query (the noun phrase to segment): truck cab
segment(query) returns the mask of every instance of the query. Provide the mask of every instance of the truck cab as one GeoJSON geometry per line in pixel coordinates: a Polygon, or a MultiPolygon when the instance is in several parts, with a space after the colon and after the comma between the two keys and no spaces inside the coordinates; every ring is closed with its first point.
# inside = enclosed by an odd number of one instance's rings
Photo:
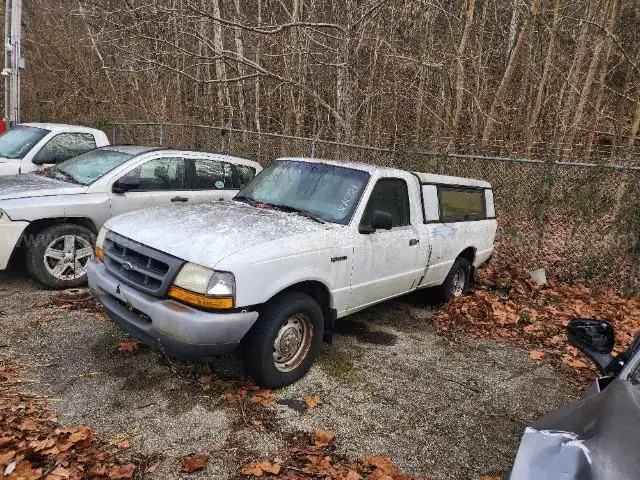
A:
{"type": "Polygon", "coordinates": [[[23,123],[15,126],[0,136],[0,176],[14,175],[32,172],[59,163],[96,148],[109,145],[108,139],[104,132],[93,128],[80,126],[48,123],[23,123]]]}
{"type": "Polygon", "coordinates": [[[487,261],[493,252],[496,224],[491,185],[484,181],[419,173],[359,163],[284,157],[269,165],[230,202],[145,210],[110,219],[98,235],[96,257],[88,266],[89,284],[111,318],[132,336],[175,357],[191,360],[206,359],[241,347],[248,373],[263,386],[273,388],[287,385],[304,376],[315,360],[321,340],[330,341],[335,322],[367,307],[422,288],[435,287],[444,300],[463,294],[475,269],[487,261]]]}

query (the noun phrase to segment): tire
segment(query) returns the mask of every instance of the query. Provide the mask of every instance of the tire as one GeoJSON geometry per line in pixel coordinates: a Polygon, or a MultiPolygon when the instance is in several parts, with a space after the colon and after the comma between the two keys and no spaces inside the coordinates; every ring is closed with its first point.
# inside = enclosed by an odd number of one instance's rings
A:
{"type": "Polygon", "coordinates": [[[29,273],[38,281],[47,287],[58,290],[62,289],[80,287],[87,284],[86,264],[92,258],[96,240],[95,234],[87,228],[73,224],[63,224],[49,227],[36,234],[28,246],[26,257],[26,266],[29,273]],[[61,271],[57,274],[56,266],[61,271]]]}
{"type": "Polygon", "coordinates": [[[319,304],[309,295],[295,291],[289,291],[275,297],[263,307],[256,323],[243,340],[243,361],[247,374],[264,388],[280,388],[291,384],[305,376],[316,359],[323,336],[324,318],[319,304]],[[281,348],[277,349],[277,343],[281,348]]]}
{"type": "Polygon", "coordinates": [[[459,296],[465,293],[470,283],[471,275],[471,264],[466,258],[460,257],[457,258],[444,282],[439,289],[439,297],[442,302],[449,302],[453,296],[454,297],[459,296]],[[464,275],[461,288],[460,285],[458,275],[464,275]]]}

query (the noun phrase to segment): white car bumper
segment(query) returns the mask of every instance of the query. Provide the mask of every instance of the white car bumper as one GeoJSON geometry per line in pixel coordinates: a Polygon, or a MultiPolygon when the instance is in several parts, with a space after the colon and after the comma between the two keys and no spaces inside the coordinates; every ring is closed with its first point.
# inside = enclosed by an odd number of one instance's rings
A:
{"type": "Polygon", "coordinates": [[[19,221],[0,220],[0,270],[5,270],[18,241],[22,234],[29,224],[29,222],[19,221]]]}

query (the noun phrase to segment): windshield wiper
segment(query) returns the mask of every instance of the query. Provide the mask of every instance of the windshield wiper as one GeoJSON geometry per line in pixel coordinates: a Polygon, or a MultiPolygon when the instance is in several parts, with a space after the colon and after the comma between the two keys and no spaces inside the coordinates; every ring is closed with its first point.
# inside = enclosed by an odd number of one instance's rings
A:
{"type": "Polygon", "coordinates": [[[251,197],[243,195],[237,195],[232,199],[234,200],[249,204],[250,205],[254,207],[255,207],[257,203],[255,199],[251,197]]]}
{"type": "Polygon", "coordinates": [[[326,222],[317,216],[306,210],[295,207],[289,205],[273,204],[266,204],[269,206],[286,212],[290,212],[297,213],[314,221],[318,223],[325,224],[326,222]]]}

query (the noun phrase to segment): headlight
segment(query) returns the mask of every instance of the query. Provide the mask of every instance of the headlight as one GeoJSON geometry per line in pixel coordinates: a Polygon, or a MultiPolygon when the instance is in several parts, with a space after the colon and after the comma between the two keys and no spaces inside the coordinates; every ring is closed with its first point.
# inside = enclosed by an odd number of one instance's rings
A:
{"type": "Polygon", "coordinates": [[[199,307],[215,309],[230,309],[234,307],[235,287],[235,280],[233,274],[228,272],[218,272],[208,268],[192,263],[187,263],[182,268],[178,274],[169,292],[169,297],[199,307]]]}
{"type": "Polygon", "coordinates": [[[102,227],[99,232],[96,241],[95,256],[99,261],[104,261],[104,257],[103,250],[104,241],[108,232],[108,228],[102,227]]]}

